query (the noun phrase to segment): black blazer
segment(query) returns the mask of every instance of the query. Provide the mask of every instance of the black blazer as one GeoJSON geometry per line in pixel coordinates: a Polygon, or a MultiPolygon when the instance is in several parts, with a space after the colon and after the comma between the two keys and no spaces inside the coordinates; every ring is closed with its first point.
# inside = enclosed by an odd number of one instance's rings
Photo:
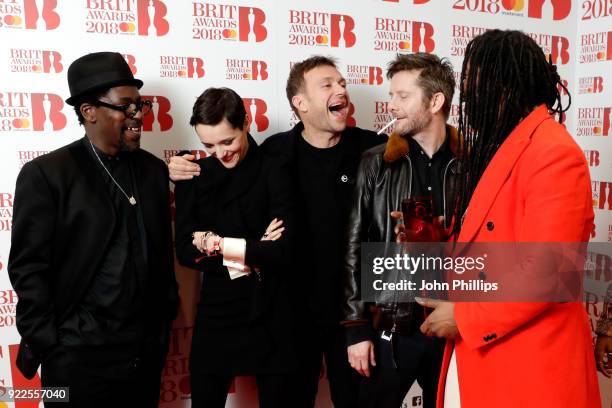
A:
{"type": "MultiPolygon", "coordinates": [[[[57,327],[71,312],[86,292],[109,243],[116,220],[114,208],[97,164],[93,161],[82,139],[28,162],[20,172],[16,183],[13,224],[8,270],[11,282],[18,296],[17,311],[17,328],[23,340],[35,354],[40,354],[58,343],[57,327]]],[[[133,152],[138,204],[141,209],[146,232],[148,270],[151,290],[147,295],[146,303],[150,312],[145,317],[152,334],[159,328],[162,339],[176,313],[178,305],[178,292],[174,272],[167,168],[163,162],[144,150],[133,152]]]]}
{"type": "Polygon", "coordinates": [[[290,337],[291,314],[289,310],[287,275],[292,273],[291,258],[292,251],[293,217],[290,180],[287,171],[280,167],[278,161],[262,155],[261,149],[249,135],[249,149],[246,156],[235,169],[225,169],[218,159],[211,157],[198,160],[203,176],[176,183],[175,191],[176,213],[176,249],[179,262],[183,265],[203,272],[202,288],[192,343],[191,370],[202,372],[220,372],[241,375],[287,371],[293,363],[292,341],[290,337]],[[212,231],[223,237],[246,238],[246,264],[261,269],[260,280],[256,273],[231,281],[226,267],[222,266],[222,256],[208,257],[196,262],[203,255],[192,245],[194,231],[212,231]],[[260,241],[265,229],[275,217],[282,219],[286,229],[278,241],[260,241]]]}

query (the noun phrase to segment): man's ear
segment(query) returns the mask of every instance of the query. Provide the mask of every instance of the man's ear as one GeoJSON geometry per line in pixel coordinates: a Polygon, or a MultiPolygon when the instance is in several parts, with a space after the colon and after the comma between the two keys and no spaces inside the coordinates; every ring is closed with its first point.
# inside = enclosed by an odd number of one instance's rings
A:
{"type": "Polygon", "coordinates": [[[82,115],[86,122],[92,123],[96,123],[97,119],[97,111],[96,106],[92,105],[88,103],[85,103],[81,104],[79,109],[82,115]]]}
{"type": "Polygon", "coordinates": [[[437,112],[441,111],[444,105],[445,101],[445,97],[443,93],[441,92],[436,92],[432,97],[430,101],[430,110],[432,114],[439,113],[437,112]]]}
{"type": "Polygon", "coordinates": [[[306,100],[302,94],[297,94],[292,97],[291,102],[293,106],[296,109],[300,112],[307,112],[308,110],[308,105],[306,100]]]}

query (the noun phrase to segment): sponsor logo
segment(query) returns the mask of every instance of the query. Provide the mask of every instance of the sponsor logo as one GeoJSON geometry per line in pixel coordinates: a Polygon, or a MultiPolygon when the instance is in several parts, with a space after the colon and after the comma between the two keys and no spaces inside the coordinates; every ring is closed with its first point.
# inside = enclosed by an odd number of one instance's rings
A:
{"type": "Polygon", "coordinates": [[[10,28],[40,30],[52,30],[57,28],[60,23],[60,16],[55,10],[57,6],[57,0],[2,0],[0,3],[0,28],[10,28]]]}
{"type": "Polygon", "coordinates": [[[261,99],[257,98],[243,98],[243,103],[251,124],[251,131],[262,132],[268,129],[270,121],[266,115],[267,109],[267,105],[265,101],[261,99]]]}
{"type": "Polygon", "coordinates": [[[612,60],[612,31],[604,32],[580,35],[580,52],[579,63],[588,63],[612,60]]]}
{"type": "Polygon", "coordinates": [[[169,113],[172,106],[170,100],[163,96],[146,96],[142,95],[142,100],[150,100],[152,103],[152,108],[150,113],[143,117],[143,125],[142,127],[143,131],[164,132],[170,130],[173,125],[173,118],[169,113]]]}
{"type": "Polygon", "coordinates": [[[592,194],[593,206],[595,209],[606,210],[612,210],[612,182],[608,181],[592,181],[592,194]]]}
{"type": "Polygon", "coordinates": [[[578,92],[579,94],[602,93],[604,89],[604,81],[602,76],[596,76],[592,77],[587,77],[579,78],[579,83],[578,92]]]}
{"type": "Polygon", "coordinates": [[[166,4],[161,0],[86,0],[86,7],[85,32],[90,33],[120,35],[161,36],[167,35],[169,28],[169,24],[166,18],[167,10],[166,4]]]}
{"type": "Polygon", "coordinates": [[[18,151],[18,155],[19,169],[21,169],[25,164],[33,159],[42,155],[48,153],[48,151],[18,151]]]}
{"type": "Polygon", "coordinates": [[[160,56],[160,77],[177,78],[201,78],[205,75],[204,62],[201,58],[193,57],[165,56],[160,56]]]}
{"type": "Polygon", "coordinates": [[[352,47],[356,44],[357,38],[354,32],[355,26],[355,21],[351,16],[315,11],[289,10],[289,24],[288,41],[289,45],[306,46],[321,46],[337,48],[348,48],[352,47]]]}
{"type": "Polygon", "coordinates": [[[376,17],[374,23],[375,32],[374,39],[374,51],[411,52],[432,52],[435,50],[434,31],[432,24],[425,22],[400,19],[376,17]]]}
{"type": "Polygon", "coordinates": [[[60,53],[56,51],[46,50],[29,49],[11,48],[9,51],[9,68],[10,72],[50,73],[59,73],[63,71],[62,57],[60,53]]]}
{"type": "Polygon", "coordinates": [[[6,193],[0,193],[0,231],[12,231],[13,206],[13,194],[4,192],[6,193]]]}
{"type": "Polygon", "coordinates": [[[57,95],[48,93],[3,92],[0,92],[0,131],[57,131],[63,129],[66,125],[66,118],[62,111],[64,104],[63,100],[57,95]]]}
{"type": "Polygon", "coordinates": [[[453,0],[453,9],[474,12],[492,14],[501,14],[506,16],[525,17],[547,20],[562,20],[568,17],[571,11],[571,0],[472,0],[453,0]]]}
{"type": "Polygon", "coordinates": [[[576,136],[607,136],[612,135],[611,127],[612,117],[612,107],[584,107],[578,109],[576,132],[576,136]]]}
{"type": "Polygon", "coordinates": [[[268,33],[264,24],[266,20],[266,14],[262,9],[254,7],[207,3],[207,2],[194,1],[192,12],[192,39],[220,41],[261,42],[267,38],[268,33]]]}
{"type": "Polygon", "coordinates": [[[600,164],[600,152],[597,150],[583,150],[587,162],[590,167],[598,167],[600,164]]]}
{"type": "Polygon", "coordinates": [[[346,83],[353,85],[381,85],[383,81],[383,72],[382,68],[374,66],[356,65],[349,64],[346,68],[346,83]]]}
{"type": "Polygon", "coordinates": [[[232,80],[260,80],[264,81],[268,79],[268,66],[265,61],[257,60],[227,59],[225,61],[225,79],[232,80]]]}

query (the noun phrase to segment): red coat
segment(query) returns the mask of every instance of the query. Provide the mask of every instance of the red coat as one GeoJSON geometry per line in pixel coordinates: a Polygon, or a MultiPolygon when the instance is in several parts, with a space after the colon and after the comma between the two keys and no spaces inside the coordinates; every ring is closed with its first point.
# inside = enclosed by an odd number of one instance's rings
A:
{"type": "MultiPolygon", "coordinates": [[[[455,345],[462,408],[493,407],[499,408],[540,407],[601,408],[589,323],[585,309],[579,302],[561,303],[468,303],[456,302],[454,312],[460,335],[455,345]]],[[[501,146],[484,173],[469,204],[459,238],[460,242],[587,242],[594,225],[589,171],[583,153],[564,127],[553,120],[545,106],[540,106],[520,123],[501,146]]],[[[438,395],[438,406],[443,407],[445,383],[453,342],[449,341],[446,347],[438,395]]]]}

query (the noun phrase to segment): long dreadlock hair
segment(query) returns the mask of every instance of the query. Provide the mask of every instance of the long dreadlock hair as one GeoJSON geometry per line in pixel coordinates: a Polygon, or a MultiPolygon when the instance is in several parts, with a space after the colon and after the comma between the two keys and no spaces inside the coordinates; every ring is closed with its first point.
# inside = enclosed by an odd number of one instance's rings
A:
{"type": "Polygon", "coordinates": [[[467,46],[460,80],[459,123],[459,152],[460,174],[456,181],[457,201],[453,233],[456,240],[458,236],[466,209],[480,178],[500,146],[520,121],[539,105],[545,104],[551,113],[557,113],[561,123],[563,113],[570,107],[571,97],[567,106],[562,107],[561,88],[569,95],[554,65],[547,61],[541,49],[534,40],[522,32],[510,30],[490,30],[476,37],[467,46]]]}

